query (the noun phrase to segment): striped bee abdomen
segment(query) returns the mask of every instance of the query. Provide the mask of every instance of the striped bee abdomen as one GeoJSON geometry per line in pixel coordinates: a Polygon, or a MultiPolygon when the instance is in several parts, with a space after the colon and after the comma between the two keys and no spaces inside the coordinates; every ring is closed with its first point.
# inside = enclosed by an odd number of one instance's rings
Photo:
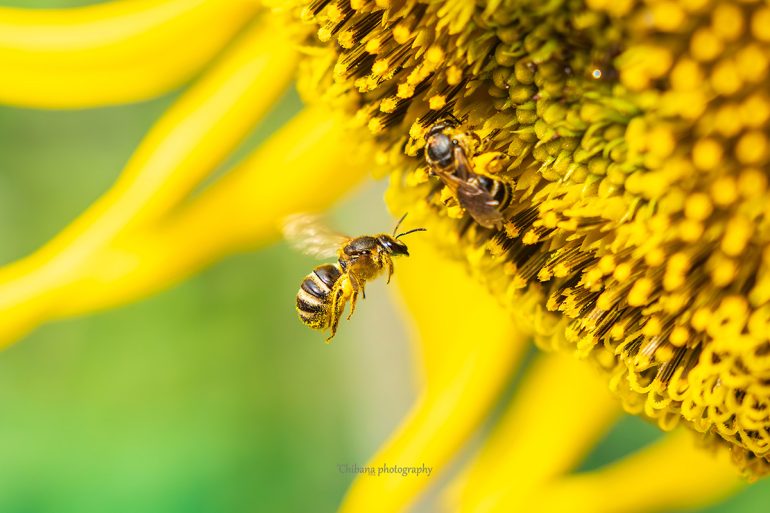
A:
{"type": "Polygon", "coordinates": [[[497,210],[503,211],[512,203],[512,191],[510,185],[504,182],[481,175],[478,176],[480,185],[489,193],[492,198],[498,202],[497,210]]]}
{"type": "Polygon", "coordinates": [[[301,321],[306,325],[315,329],[323,329],[329,326],[331,321],[330,311],[332,302],[330,294],[335,284],[342,274],[338,264],[323,264],[306,276],[301,285],[296,298],[296,308],[301,321]]]}

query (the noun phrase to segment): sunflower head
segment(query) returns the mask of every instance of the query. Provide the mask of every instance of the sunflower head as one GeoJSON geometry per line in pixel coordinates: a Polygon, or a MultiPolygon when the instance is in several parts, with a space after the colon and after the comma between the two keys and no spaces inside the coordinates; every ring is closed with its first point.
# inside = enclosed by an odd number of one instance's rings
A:
{"type": "Polygon", "coordinates": [[[763,2],[728,3],[705,0],[680,2],[578,0],[530,1],[412,1],[314,0],[296,11],[310,28],[301,89],[307,100],[330,102],[347,110],[352,127],[370,132],[379,161],[393,170],[388,200],[394,212],[408,211],[418,225],[428,226],[435,242],[469,264],[469,269],[527,325],[544,347],[574,350],[606,369],[609,385],[629,411],[654,419],[666,430],[682,422],[715,444],[730,448],[739,467],[754,477],[770,472],[770,101],[766,76],[770,61],[770,8],[763,2]],[[511,194],[500,230],[478,226],[441,182],[429,176],[423,152],[429,128],[446,119],[458,119],[458,131],[468,136],[467,152],[475,173],[505,186],[511,194]]]}

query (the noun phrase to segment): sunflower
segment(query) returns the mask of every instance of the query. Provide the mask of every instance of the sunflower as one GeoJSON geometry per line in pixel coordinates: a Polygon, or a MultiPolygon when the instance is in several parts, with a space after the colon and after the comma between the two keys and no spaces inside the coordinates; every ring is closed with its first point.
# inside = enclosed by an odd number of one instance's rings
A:
{"type": "Polygon", "coordinates": [[[768,473],[767,361],[770,258],[767,200],[770,104],[766,89],[770,48],[770,8],[766,3],[553,1],[485,2],[352,1],[268,2],[270,10],[248,0],[134,1],[62,10],[0,9],[0,102],[18,106],[55,109],[86,108],[146,100],[191,82],[144,137],[114,185],[69,226],[37,251],[0,269],[0,342],[10,344],[44,322],[118,306],[163,289],[225,255],[275,240],[281,219],[292,212],[327,209],[367,174],[390,177],[386,200],[393,213],[409,212],[409,222],[427,227],[429,240],[409,242],[414,257],[397,264],[398,287],[416,325],[413,334],[422,371],[423,390],[405,421],[366,466],[383,472],[356,477],[340,511],[400,511],[440,476],[453,476],[444,494],[449,511],[647,511],[704,505],[739,488],[738,471],[753,479],[768,473]],[[450,118],[478,143],[467,150],[474,170],[508,192],[504,227],[479,226],[452,192],[425,171],[425,135],[435,123],[450,118]],[[601,468],[572,473],[617,419],[620,406],[669,430],[683,426],[661,441],[601,468]],[[226,160],[287,89],[294,76],[307,107],[235,165],[226,160]],[[528,359],[519,384],[477,452],[453,473],[448,467],[483,422],[524,359],[530,338],[552,353],[528,359]],[[435,468],[430,478],[405,478],[403,468],[435,468]]]}

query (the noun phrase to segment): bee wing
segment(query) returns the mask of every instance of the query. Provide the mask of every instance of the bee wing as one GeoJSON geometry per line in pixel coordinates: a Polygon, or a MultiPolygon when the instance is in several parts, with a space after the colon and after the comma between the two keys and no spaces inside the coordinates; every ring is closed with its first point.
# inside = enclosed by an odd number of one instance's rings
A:
{"type": "Polygon", "coordinates": [[[498,209],[499,202],[479,183],[477,175],[472,170],[472,166],[462,149],[457,148],[454,153],[455,166],[453,170],[455,174],[443,173],[438,174],[445,186],[449,188],[460,204],[471,216],[477,223],[487,228],[501,228],[505,220],[502,214],[498,209]]]}
{"type": "Polygon", "coordinates": [[[283,235],[292,247],[308,255],[320,258],[330,258],[336,256],[339,249],[352,239],[327,227],[319,215],[300,213],[286,217],[283,224],[283,235]]]}
{"type": "Polygon", "coordinates": [[[499,202],[492,197],[489,192],[475,183],[463,182],[458,185],[457,196],[459,202],[477,223],[487,228],[500,228],[504,222],[504,217],[498,208],[499,202]]]}

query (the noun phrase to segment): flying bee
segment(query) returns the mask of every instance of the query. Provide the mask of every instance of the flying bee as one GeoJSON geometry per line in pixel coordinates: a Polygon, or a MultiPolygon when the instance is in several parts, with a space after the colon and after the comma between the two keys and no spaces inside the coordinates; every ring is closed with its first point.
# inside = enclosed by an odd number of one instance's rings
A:
{"type": "Polygon", "coordinates": [[[359,292],[365,299],[365,286],[367,281],[375,278],[383,272],[387,273],[388,284],[394,271],[393,257],[402,255],[409,256],[408,247],[399,239],[408,234],[426,230],[418,228],[397,234],[398,229],[406,214],[398,221],[392,235],[385,233],[371,236],[348,237],[328,229],[317,216],[306,214],[295,214],[287,218],[284,224],[284,235],[294,247],[307,254],[320,258],[338,257],[337,263],[320,265],[304,278],[296,297],[296,308],[301,322],[313,329],[330,330],[327,344],[334,337],[341,317],[347,302],[352,304],[347,320],[353,315],[359,292]]]}
{"type": "Polygon", "coordinates": [[[448,121],[440,121],[431,127],[426,135],[425,157],[432,174],[436,175],[449,190],[459,203],[477,223],[486,228],[501,229],[505,221],[502,213],[511,201],[511,191],[509,186],[503,182],[474,172],[468,155],[473,154],[471,138],[479,138],[473,133],[467,133],[456,129],[456,123],[448,121]]]}

